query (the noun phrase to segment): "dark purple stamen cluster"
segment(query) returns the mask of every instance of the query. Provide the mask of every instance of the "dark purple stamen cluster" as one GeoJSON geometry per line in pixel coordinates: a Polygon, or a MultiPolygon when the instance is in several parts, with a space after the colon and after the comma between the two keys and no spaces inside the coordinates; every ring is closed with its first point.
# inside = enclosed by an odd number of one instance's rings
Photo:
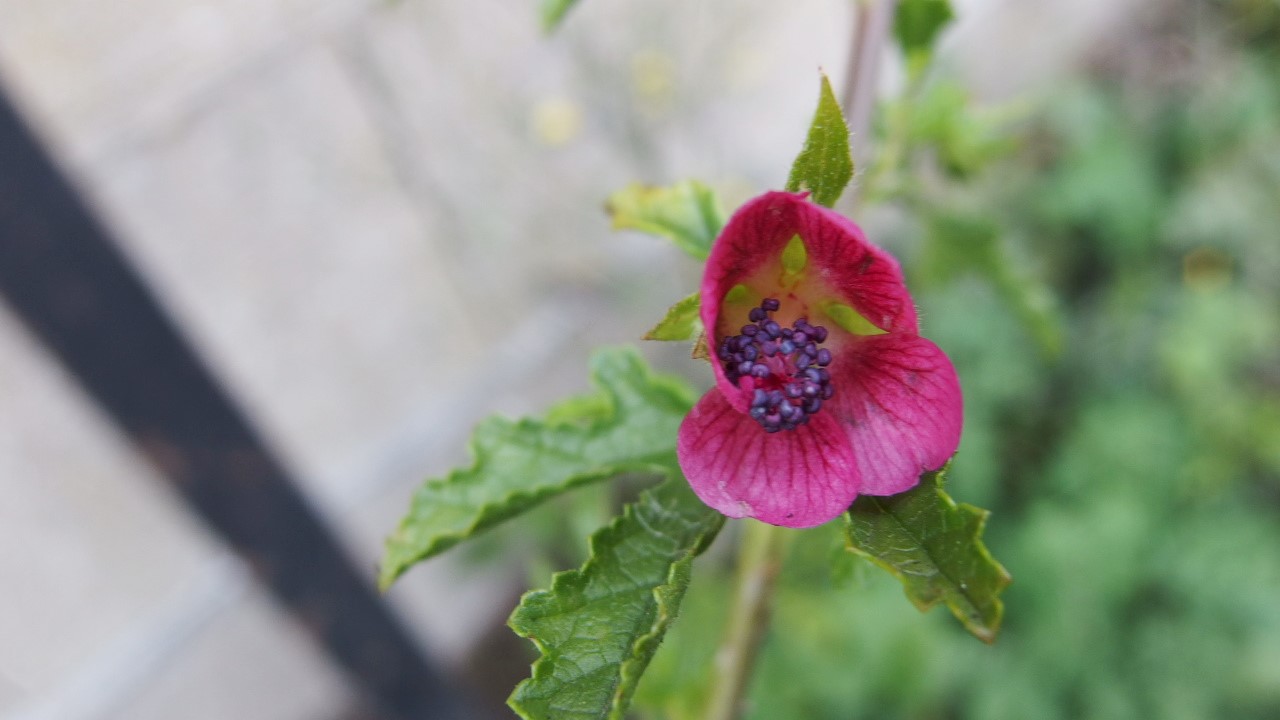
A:
{"type": "Polygon", "coordinates": [[[774,298],[767,298],[749,313],[750,324],[743,326],[739,335],[724,338],[719,344],[718,355],[728,380],[737,386],[742,378],[749,376],[757,379],[749,413],[769,433],[793,429],[806,423],[834,393],[827,367],[833,360],[830,350],[818,347],[829,336],[826,328],[811,326],[805,318],[799,318],[789,329],[770,319],[770,314],[779,310],[781,302],[774,298]]]}

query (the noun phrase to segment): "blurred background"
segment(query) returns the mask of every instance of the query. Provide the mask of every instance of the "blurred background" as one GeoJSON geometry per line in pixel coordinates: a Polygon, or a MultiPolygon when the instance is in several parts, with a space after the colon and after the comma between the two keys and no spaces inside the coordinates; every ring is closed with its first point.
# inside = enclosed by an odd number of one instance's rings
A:
{"type": "MultiPolygon", "coordinates": [[[[843,84],[853,13],[848,0],[583,1],[553,38],[539,34],[535,3],[354,0],[0,0],[0,85],[228,392],[241,405],[370,586],[381,547],[419,481],[463,462],[470,425],[488,413],[529,414],[584,386],[590,347],[636,339],[697,281],[697,267],[653,238],[610,232],[602,200],[624,184],[696,177],[715,185],[728,206],[782,183],[812,114],[819,66],[843,84]]],[[[904,262],[928,334],[955,359],[966,393],[966,429],[949,492],[992,511],[987,544],[1012,573],[1003,635],[993,648],[974,641],[942,610],[917,614],[895,581],[841,552],[834,528],[804,534],[783,578],[774,626],[752,697],[752,718],[1280,718],[1280,117],[1280,4],[1274,0],[954,0],[959,20],[946,31],[933,72],[877,120],[878,144],[904,148],[900,160],[863,169],[872,201],[858,219],[904,262]]],[[[305,622],[285,611],[6,304],[0,303],[0,719],[341,719],[362,716],[360,693],[305,622]]],[[[501,700],[526,671],[533,649],[501,626],[522,590],[579,561],[583,536],[602,521],[603,489],[579,493],[410,572],[386,597],[412,641],[474,704],[474,717],[505,717],[501,700]]],[[[679,623],[640,689],[638,717],[693,719],[718,635],[727,557],[705,557],[679,623]]],[[[651,361],[704,387],[710,377],[682,348],[645,345],[651,361]]],[[[887,98],[912,84],[898,62],[883,77],[887,98]]]]}

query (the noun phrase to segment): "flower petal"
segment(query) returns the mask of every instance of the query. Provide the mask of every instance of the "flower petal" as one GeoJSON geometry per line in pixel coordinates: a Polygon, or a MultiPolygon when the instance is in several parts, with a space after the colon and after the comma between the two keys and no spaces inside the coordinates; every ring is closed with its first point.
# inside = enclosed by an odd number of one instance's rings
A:
{"type": "MultiPolygon", "coordinates": [[[[770,192],[748,202],[733,214],[711,249],[701,287],[701,319],[708,330],[719,328],[723,302],[728,291],[778,260],[790,239],[798,234],[806,245],[808,267],[831,292],[883,331],[918,333],[917,315],[896,259],[867,241],[860,228],[841,215],[808,201],[805,194],[770,192]]],[[[747,400],[727,380],[718,361],[713,361],[718,386],[736,408],[745,413],[747,400]]]]}
{"type": "Polygon", "coordinates": [[[680,426],[677,448],[680,465],[696,494],[710,506],[732,518],[751,517],[775,525],[797,528],[816,526],[837,517],[848,508],[858,493],[858,476],[848,438],[833,418],[820,413],[809,423],[794,430],[768,434],[754,419],[735,410],[718,390],[714,388],[701,399],[680,426]]]}
{"type": "Polygon", "coordinates": [[[949,358],[932,342],[916,335],[890,334],[861,338],[847,348],[830,368],[835,394],[825,408],[842,423],[850,441],[861,480],[860,492],[871,495],[890,495],[915,487],[922,472],[938,469],[955,453],[961,434],[963,403],[958,379],[949,358]]]}
{"type": "Polygon", "coordinates": [[[798,232],[805,244],[808,255],[809,266],[819,273],[823,281],[839,294],[861,315],[881,329],[890,332],[918,333],[918,318],[897,259],[867,240],[861,228],[844,216],[810,202],[802,202],[797,207],[798,232]]]}
{"type": "MultiPolygon", "coordinates": [[[[713,245],[706,266],[701,287],[701,320],[710,333],[715,334],[724,298],[730,289],[778,258],[786,244],[796,231],[795,202],[806,202],[801,195],[779,192],[770,192],[746,203],[733,214],[713,245]]],[[[719,361],[714,356],[714,348],[720,338],[714,336],[711,343],[713,350],[712,364],[717,386],[729,398],[729,402],[741,412],[746,413],[748,402],[727,378],[719,361]]]]}

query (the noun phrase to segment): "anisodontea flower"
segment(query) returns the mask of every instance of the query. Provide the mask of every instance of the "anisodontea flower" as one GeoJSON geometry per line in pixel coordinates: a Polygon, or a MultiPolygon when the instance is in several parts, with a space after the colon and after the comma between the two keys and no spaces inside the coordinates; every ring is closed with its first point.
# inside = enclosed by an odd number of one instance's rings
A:
{"type": "Polygon", "coordinates": [[[914,487],[923,472],[941,467],[958,447],[962,421],[962,397],[954,368],[944,352],[920,335],[915,308],[896,260],[869,242],[853,222],[806,199],[806,195],[772,191],[748,202],[733,215],[712,248],[701,287],[701,317],[707,332],[716,384],[696,405],[680,427],[677,448],[680,465],[698,497],[729,517],[751,517],[772,524],[796,528],[815,526],[841,515],[859,494],[892,495],[914,487]]]}

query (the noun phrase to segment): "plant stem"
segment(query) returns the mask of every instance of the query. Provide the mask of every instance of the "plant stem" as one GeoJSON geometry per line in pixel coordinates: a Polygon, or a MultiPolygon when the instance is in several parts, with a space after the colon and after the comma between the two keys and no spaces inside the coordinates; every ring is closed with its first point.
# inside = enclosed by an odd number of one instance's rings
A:
{"type": "Polygon", "coordinates": [[[716,658],[716,685],[705,718],[709,720],[737,720],[742,714],[745,696],[762,642],[768,628],[771,610],[771,601],[788,535],[785,529],[747,519],[738,555],[738,569],[734,601],[725,633],[725,638],[716,658]]]}
{"type": "MultiPolygon", "coordinates": [[[[876,94],[880,65],[892,26],[898,0],[856,0],[855,25],[842,101],[852,137],[855,165],[861,168],[869,157],[871,121],[876,101],[876,94]]],[[[852,209],[857,203],[861,183],[855,183],[849,190],[846,202],[852,209]]]]}
{"type": "MultiPolygon", "coordinates": [[[[771,601],[788,536],[785,529],[747,520],[739,551],[735,596],[723,642],[716,656],[716,684],[706,713],[705,720],[739,720],[745,707],[744,700],[770,619],[771,601]]],[[[860,167],[868,158],[871,119],[875,105],[880,63],[892,25],[898,0],[857,0],[853,42],[842,101],[853,139],[855,160],[860,167]]],[[[851,206],[856,204],[858,187],[854,184],[847,199],[851,206]]]]}

